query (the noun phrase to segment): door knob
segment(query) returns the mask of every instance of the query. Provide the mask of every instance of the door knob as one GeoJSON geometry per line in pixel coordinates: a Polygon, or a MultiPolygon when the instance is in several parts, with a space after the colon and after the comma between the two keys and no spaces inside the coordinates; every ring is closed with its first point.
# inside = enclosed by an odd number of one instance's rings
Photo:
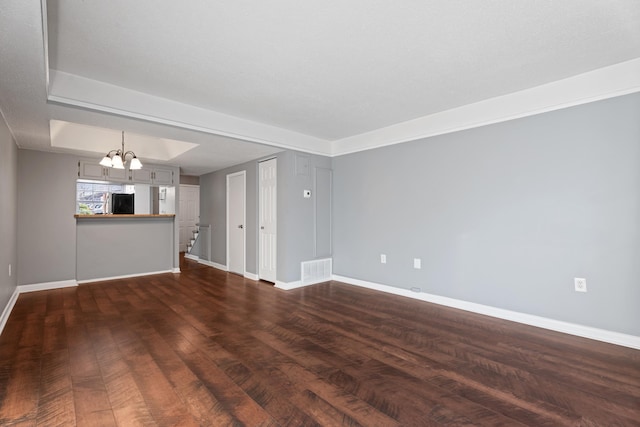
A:
{"type": "Polygon", "coordinates": [[[241,224],[242,225],[238,225],[239,230],[240,229],[243,229],[243,225],[241,224]]]}

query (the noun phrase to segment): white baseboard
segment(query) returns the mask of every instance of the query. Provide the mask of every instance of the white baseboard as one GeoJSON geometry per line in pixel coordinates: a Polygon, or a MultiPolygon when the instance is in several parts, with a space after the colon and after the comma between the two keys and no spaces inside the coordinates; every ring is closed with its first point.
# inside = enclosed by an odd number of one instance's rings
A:
{"type": "Polygon", "coordinates": [[[18,285],[17,289],[19,293],[24,293],[37,291],[48,290],[77,286],[79,282],[75,280],[63,280],[65,281],[44,282],[44,283],[24,285],[18,285]]]}
{"type": "Polygon", "coordinates": [[[284,290],[290,290],[302,287],[311,285],[311,283],[307,284],[302,284],[302,282],[300,281],[288,282],[277,281],[277,279],[275,283],[275,288],[281,289],[284,290]]]}
{"type": "Polygon", "coordinates": [[[596,328],[537,316],[455,299],[421,292],[416,292],[409,290],[333,274],[333,280],[366,288],[429,302],[476,313],[546,329],[609,343],[636,349],[640,349],[640,337],[596,328]]]}
{"type": "Polygon", "coordinates": [[[198,262],[205,265],[224,271],[228,271],[228,269],[226,265],[219,264],[214,262],[202,259],[198,259],[198,262]]]}
{"type": "Polygon", "coordinates": [[[208,266],[209,265],[215,268],[226,272],[229,271],[227,266],[217,263],[213,262],[209,262],[208,266]]]}
{"type": "Polygon", "coordinates": [[[290,290],[326,282],[333,279],[324,279],[320,279],[304,283],[300,280],[292,282],[287,282],[275,281],[275,287],[284,290],[290,290]]]}
{"type": "Polygon", "coordinates": [[[0,335],[1,335],[10,315],[13,308],[18,298],[20,292],[19,291],[17,286],[7,304],[2,312],[0,316],[0,335]]]}
{"type": "MultiPolygon", "coordinates": [[[[198,262],[204,265],[206,265],[226,272],[228,269],[226,265],[219,264],[205,259],[200,259],[199,256],[195,255],[187,254],[185,253],[184,257],[198,262]]],[[[247,274],[252,274],[250,273],[245,273],[245,278],[247,274]]],[[[258,279],[253,279],[256,280],[258,279]]]]}
{"type": "Polygon", "coordinates": [[[259,280],[259,276],[256,274],[248,272],[245,272],[244,275],[244,277],[249,279],[252,280],[258,281],[259,280]]]}
{"type": "Polygon", "coordinates": [[[104,281],[115,280],[129,278],[139,277],[153,275],[169,273],[174,273],[173,269],[171,270],[167,270],[152,272],[140,273],[125,275],[115,276],[111,277],[97,278],[81,280],[76,281],[79,284],[90,283],[104,281]]]}
{"type": "MultiPolygon", "coordinates": [[[[184,254],[184,258],[188,258],[210,267],[216,268],[223,271],[229,271],[226,265],[218,264],[217,262],[209,261],[205,259],[201,259],[196,255],[184,254]]],[[[245,278],[253,280],[260,280],[257,274],[251,273],[245,271],[243,275],[245,278]]]]}
{"type": "Polygon", "coordinates": [[[173,268],[171,272],[177,274],[177,273],[181,273],[181,271],[179,267],[177,268],[173,268]]]}

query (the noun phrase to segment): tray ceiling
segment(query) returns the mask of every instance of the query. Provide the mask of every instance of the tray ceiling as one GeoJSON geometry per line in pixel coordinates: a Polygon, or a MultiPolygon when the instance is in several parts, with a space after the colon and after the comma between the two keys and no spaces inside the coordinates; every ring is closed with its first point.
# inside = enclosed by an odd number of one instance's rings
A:
{"type": "Polygon", "coordinates": [[[3,2],[0,23],[0,108],[21,148],[76,150],[65,143],[52,144],[49,120],[57,120],[198,145],[171,159],[188,173],[200,174],[288,148],[329,155],[337,155],[597,99],[640,90],[640,78],[632,75],[640,68],[640,3],[634,0],[609,2],[576,0],[545,2],[502,0],[483,2],[453,1],[396,2],[370,0],[309,2],[282,0],[267,2],[223,1],[170,2],[153,0],[90,2],[77,0],[30,2],[11,0],[3,2]]]}

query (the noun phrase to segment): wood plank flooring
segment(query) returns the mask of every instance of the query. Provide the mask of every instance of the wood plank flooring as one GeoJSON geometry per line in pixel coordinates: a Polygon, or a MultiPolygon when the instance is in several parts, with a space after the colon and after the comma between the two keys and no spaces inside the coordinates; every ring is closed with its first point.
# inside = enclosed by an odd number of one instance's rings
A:
{"type": "Polygon", "coordinates": [[[640,351],[579,338],[333,282],[288,292],[184,260],[181,274],[169,274],[88,284],[73,288],[21,294],[0,339],[0,425],[33,426],[147,426],[313,426],[460,426],[640,426],[640,351]]]}

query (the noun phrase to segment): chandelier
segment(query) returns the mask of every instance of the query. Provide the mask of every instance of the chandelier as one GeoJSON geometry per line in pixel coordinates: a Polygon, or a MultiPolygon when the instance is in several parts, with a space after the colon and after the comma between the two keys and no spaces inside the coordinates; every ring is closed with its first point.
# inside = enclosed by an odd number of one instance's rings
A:
{"type": "Polygon", "coordinates": [[[121,149],[117,149],[109,151],[102,160],[101,160],[99,164],[106,167],[110,167],[118,169],[124,169],[124,164],[127,160],[127,156],[130,155],[131,159],[129,165],[129,170],[136,170],[142,168],[142,164],[133,151],[125,151],[124,144],[124,131],[122,131],[122,144],[121,149]]]}

